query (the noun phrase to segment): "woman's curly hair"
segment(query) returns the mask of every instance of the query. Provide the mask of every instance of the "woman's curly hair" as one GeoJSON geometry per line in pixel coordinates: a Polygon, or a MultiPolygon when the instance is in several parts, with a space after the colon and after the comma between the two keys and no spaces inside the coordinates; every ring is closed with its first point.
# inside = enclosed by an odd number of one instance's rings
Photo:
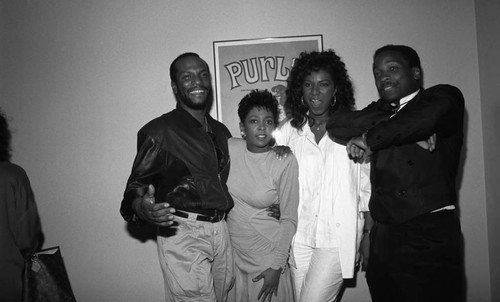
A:
{"type": "Polygon", "coordinates": [[[0,108],[0,162],[10,161],[11,155],[11,132],[10,132],[7,120],[2,110],[0,108]]]}
{"type": "Polygon", "coordinates": [[[243,97],[238,106],[238,114],[241,121],[243,124],[250,111],[254,108],[262,108],[267,110],[273,114],[273,120],[276,125],[278,124],[279,113],[278,110],[278,102],[274,96],[267,89],[263,90],[259,90],[255,89],[243,97]]]}
{"type": "Polygon", "coordinates": [[[330,74],[336,88],[336,94],[335,92],[336,101],[334,105],[330,107],[330,115],[338,109],[347,110],[354,110],[355,104],[353,86],[344,64],[340,58],[333,50],[319,52],[315,51],[311,52],[302,52],[297,60],[296,59],[291,71],[288,81],[286,95],[285,111],[287,112],[287,117],[290,121],[292,126],[298,129],[302,129],[307,120],[307,113],[309,109],[302,101],[302,85],[305,78],[312,72],[323,70],[330,74]]]}

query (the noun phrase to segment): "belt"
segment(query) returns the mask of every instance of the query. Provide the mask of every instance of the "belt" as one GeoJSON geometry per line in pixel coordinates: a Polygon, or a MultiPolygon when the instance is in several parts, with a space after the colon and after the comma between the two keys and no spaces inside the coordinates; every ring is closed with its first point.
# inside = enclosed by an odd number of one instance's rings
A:
{"type": "Polygon", "coordinates": [[[226,215],[226,213],[222,211],[214,210],[215,215],[214,216],[210,216],[196,213],[181,211],[182,210],[177,210],[173,213],[173,215],[184,218],[189,218],[191,217],[198,221],[210,222],[215,223],[220,221],[224,219],[226,215]]]}

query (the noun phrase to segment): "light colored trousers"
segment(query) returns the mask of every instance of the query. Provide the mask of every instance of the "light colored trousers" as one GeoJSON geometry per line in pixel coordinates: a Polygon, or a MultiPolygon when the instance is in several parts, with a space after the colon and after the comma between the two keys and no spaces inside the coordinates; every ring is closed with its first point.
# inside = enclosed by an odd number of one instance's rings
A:
{"type": "Polygon", "coordinates": [[[340,263],[339,253],[337,248],[315,248],[299,243],[295,242],[292,248],[296,266],[292,271],[295,283],[296,294],[299,302],[330,302],[335,300],[343,284],[343,280],[340,263]]]}
{"type": "Polygon", "coordinates": [[[175,228],[158,228],[157,240],[159,259],[164,279],[166,302],[202,301],[207,302],[226,302],[227,294],[234,283],[233,266],[233,255],[225,219],[216,223],[197,221],[191,218],[175,217],[179,223],[175,233],[175,228]]]}

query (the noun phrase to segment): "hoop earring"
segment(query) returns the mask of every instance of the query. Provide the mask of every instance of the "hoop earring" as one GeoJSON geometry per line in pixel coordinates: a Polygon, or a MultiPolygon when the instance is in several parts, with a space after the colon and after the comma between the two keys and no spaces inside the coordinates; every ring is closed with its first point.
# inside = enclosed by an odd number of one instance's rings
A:
{"type": "Polygon", "coordinates": [[[307,107],[308,107],[307,103],[305,102],[303,97],[302,95],[301,100],[302,104],[307,107]]]}
{"type": "Polygon", "coordinates": [[[336,103],[336,97],[334,94],[333,99],[331,105],[331,107],[334,107],[336,103]]]}

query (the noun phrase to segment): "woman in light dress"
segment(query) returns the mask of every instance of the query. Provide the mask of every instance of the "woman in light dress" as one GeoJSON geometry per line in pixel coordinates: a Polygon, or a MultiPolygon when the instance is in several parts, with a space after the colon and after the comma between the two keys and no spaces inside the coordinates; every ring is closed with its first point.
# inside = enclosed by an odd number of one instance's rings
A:
{"type": "Polygon", "coordinates": [[[258,301],[271,301],[291,302],[295,301],[293,283],[288,263],[290,246],[297,227],[297,210],[299,199],[298,176],[298,167],[296,158],[291,154],[280,159],[271,151],[274,141],[272,134],[277,125],[278,115],[278,103],[269,91],[254,91],[245,96],[239,104],[238,113],[240,120],[240,127],[243,139],[233,138],[229,139],[229,149],[231,161],[231,169],[227,184],[235,204],[228,216],[227,222],[234,253],[236,282],[229,295],[229,301],[235,302],[258,301]],[[279,204],[280,219],[269,217],[267,207],[279,204]]]}

